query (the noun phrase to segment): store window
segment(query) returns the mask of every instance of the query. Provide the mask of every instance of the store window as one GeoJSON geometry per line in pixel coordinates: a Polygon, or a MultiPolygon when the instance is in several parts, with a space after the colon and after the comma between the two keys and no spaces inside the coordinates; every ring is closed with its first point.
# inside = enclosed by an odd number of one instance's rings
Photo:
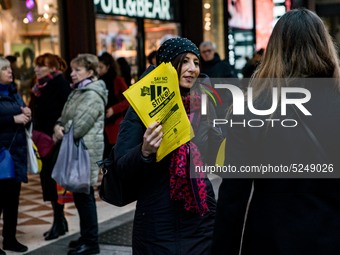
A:
{"type": "Polygon", "coordinates": [[[15,73],[16,82],[20,91],[23,96],[24,100],[29,101],[30,89],[32,85],[34,76],[33,63],[35,57],[41,54],[48,52],[56,54],[60,54],[59,35],[59,21],[57,13],[58,6],[56,0],[3,0],[0,3],[0,54],[3,56],[13,55],[17,57],[17,63],[18,69],[15,73]]]}
{"type": "Polygon", "coordinates": [[[138,74],[138,69],[136,61],[137,55],[137,42],[136,38],[137,34],[137,29],[136,20],[131,18],[123,17],[115,17],[111,16],[97,15],[96,22],[96,29],[97,51],[99,56],[102,52],[107,52],[113,55],[116,60],[119,58],[125,58],[129,64],[131,68],[132,84],[136,81],[138,74]]]}
{"type": "Polygon", "coordinates": [[[222,60],[226,57],[224,53],[226,36],[224,32],[224,15],[223,11],[224,5],[224,0],[203,0],[203,7],[202,5],[203,11],[203,35],[204,41],[211,41],[215,43],[217,48],[217,50],[222,60]]]}
{"type": "Polygon", "coordinates": [[[108,0],[94,0],[96,16],[97,50],[99,54],[103,51],[107,51],[113,55],[116,59],[120,57],[125,57],[128,61],[131,67],[133,79],[132,83],[137,80],[138,75],[144,72],[145,68],[149,64],[146,58],[151,52],[159,48],[160,44],[167,38],[179,35],[179,0],[169,0],[155,1],[151,0],[143,1],[138,1],[122,0],[118,1],[108,0]]]}
{"type": "MultiPolygon", "coordinates": [[[[152,52],[157,50],[164,41],[172,37],[178,36],[180,33],[180,25],[177,23],[169,22],[165,22],[154,20],[150,20],[146,19],[144,22],[145,34],[145,52],[146,56],[149,56],[152,52]]],[[[146,66],[150,65],[147,61],[146,66]]]]}

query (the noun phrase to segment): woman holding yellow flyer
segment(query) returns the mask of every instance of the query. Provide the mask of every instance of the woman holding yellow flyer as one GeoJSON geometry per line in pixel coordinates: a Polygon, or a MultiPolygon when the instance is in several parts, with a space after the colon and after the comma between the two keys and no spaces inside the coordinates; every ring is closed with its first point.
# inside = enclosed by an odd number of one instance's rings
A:
{"type": "MultiPolygon", "coordinates": [[[[121,125],[115,149],[115,169],[121,178],[133,181],[138,179],[138,187],[136,187],[137,201],[133,232],[133,254],[182,254],[203,255],[208,254],[211,246],[216,203],[212,186],[208,178],[204,174],[193,171],[194,166],[203,166],[207,161],[208,140],[222,141],[221,131],[208,123],[207,116],[214,118],[215,114],[214,106],[208,107],[208,112],[206,116],[201,116],[201,97],[204,85],[199,82],[200,68],[199,48],[186,38],[173,38],[164,42],[157,52],[157,64],[160,68],[163,62],[172,64],[177,72],[180,94],[187,117],[190,122],[195,135],[192,139],[182,144],[162,158],[156,160],[156,154],[164,139],[164,121],[169,121],[168,116],[177,110],[175,106],[171,108],[161,121],[154,122],[146,127],[134,109],[130,107],[121,125]]],[[[154,104],[155,109],[165,109],[167,103],[171,100],[173,91],[165,86],[161,86],[162,81],[168,79],[164,73],[163,77],[155,77],[156,86],[139,80],[142,84],[140,95],[154,104]]],[[[148,76],[157,73],[155,68],[148,76]]],[[[174,129],[174,133],[182,131],[174,129]]]]}

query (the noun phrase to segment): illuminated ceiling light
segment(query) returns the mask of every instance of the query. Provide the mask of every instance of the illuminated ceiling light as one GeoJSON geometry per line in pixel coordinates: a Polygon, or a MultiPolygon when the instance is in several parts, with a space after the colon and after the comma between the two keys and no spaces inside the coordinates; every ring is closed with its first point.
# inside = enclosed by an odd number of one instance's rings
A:
{"type": "Polygon", "coordinates": [[[45,11],[49,11],[50,7],[48,4],[44,4],[44,6],[43,7],[45,11]]]}
{"type": "Polygon", "coordinates": [[[203,21],[210,22],[211,20],[211,18],[207,17],[203,19],[205,20],[203,21]]]}
{"type": "Polygon", "coordinates": [[[205,9],[210,9],[211,5],[209,3],[205,3],[204,6],[205,9]]]}
{"type": "Polygon", "coordinates": [[[33,9],[35,5],[34,0],[26,0],[25,4],[26,6],[26,8],[31,9],[33,9]]]}
{"type": "Polygon", "coordinates": [[[57,23],[58,19],[56,16],[54,16],[51,18],[51,22],[56,23],[57,23]]]}
{"type": "Polygon", "coordinates": [[[43,16],[45,19],[48,19],[49,17],[48,13],[44,13],[43,16]]]}
{"type": "Polygon", "coordinates": [[[29,22],[28,18],[25,17],[23,20],[24,25],[25,24],[28,24],[29,22]]]}

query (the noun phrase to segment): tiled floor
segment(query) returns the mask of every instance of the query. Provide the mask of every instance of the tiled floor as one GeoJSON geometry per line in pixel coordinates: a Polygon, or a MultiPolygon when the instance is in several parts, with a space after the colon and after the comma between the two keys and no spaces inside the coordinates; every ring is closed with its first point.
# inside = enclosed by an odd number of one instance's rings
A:
{"type": "MultiPolygon", "coordinates": [[[[17,239],[21,242],[29,247],[29,251],[31,251],[54,242],[59,239],[49,241],[45,241],[42,234],[50,228],[53,220],[53,214],[50,203],[43,201],[42,196],[39,175],[29,175],[29,182],[22,185],[20,200],[17,233],[17,239]]],[[[100,200],[97,190],[96,192],[98,221],[100,223],[131,211],[134,209],[134,204],[129,205],[121,208],[115,207],[100,200]]],[[[69,232],[61,238],[67,237],[79,231],[79,223],[77,211],[73,203],[65,204],[65,215],[67,219],[69,227],[69,232]]],[[[16,254],[18,253],[6,251],[7,255],[16,254]]],[[[0,247],[2,247],[2,237],[0,237],[0,247]]],[[[2,219],[0,222],[0,228],[2,231],[2,219]]]]}
{"type": "MultiPolygon", "coordinates": [[[[79,232],[79,223],[77,211],[73,203],[69,203],[65,205],[65,215],[67,219],[69,227],[69,232],[65,235],[54,240],[49,241],[45,241],[42,234],[51,227],[53,219],[53,215],[50,203],[43,201],[42,196],[39,175],[29,175],[29,182],[22,185],[20,200],[17,233],[17,239],[21,242],[29,247],[28,252],[33,252],[30,254],[55,254],[59,255],[67,252],[67,245],[70,240],[75,238],[75,234],[79,232]]],[[[133,218],[133,211],[135,208],[135,203],[122,207],[116,207],[106,203],[100,199],[96,190],[98,221],[100,225],[100,230],[105,231],[129,221],[133,218]]],[[[130,248],[106,245],[101,245],[101,254],[105,255],[112,254],[126,255],[131,254],[130,248]]],[[[221,180],[215,176],[210,176],[213,181],[214,190],[217,196],[217,190],[221,180]]],[[[6,255],[13,255],[17,253],[6,251],[6,255]]],[[[0,249],[2,246],[2,236],[0,236],[0,249]]],[[[2,231],[2,220],[0,220],[0,231],[2,231]]]]}

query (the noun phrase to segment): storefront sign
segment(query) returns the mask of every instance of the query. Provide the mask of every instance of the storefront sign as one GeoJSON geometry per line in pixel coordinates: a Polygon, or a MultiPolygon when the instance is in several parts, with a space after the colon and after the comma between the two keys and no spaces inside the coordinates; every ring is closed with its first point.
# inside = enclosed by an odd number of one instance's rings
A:
{"type": "Polygon", "coordinates": [[[151,19],[170,20],[174,20],[178,19],[176,16],[174,0],[94,0],[96,11],[97,14],[116,15],[134,17],[146,18],[151,19]]]}

